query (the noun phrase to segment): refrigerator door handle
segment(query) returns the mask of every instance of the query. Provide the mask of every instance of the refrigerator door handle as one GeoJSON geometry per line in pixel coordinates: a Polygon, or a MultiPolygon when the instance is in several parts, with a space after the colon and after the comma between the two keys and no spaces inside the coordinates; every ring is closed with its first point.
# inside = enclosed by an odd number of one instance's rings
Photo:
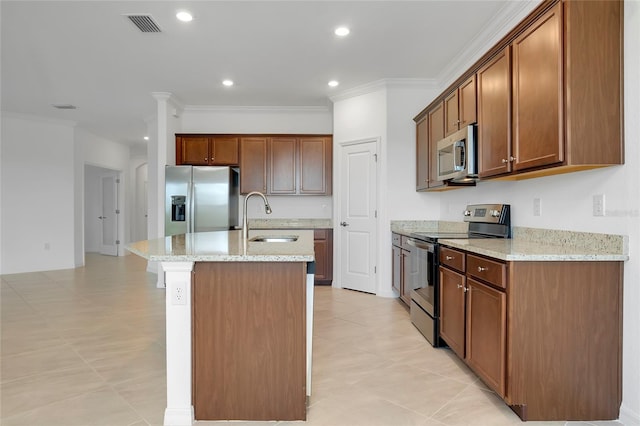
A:
{"type": "Polygon", "coordinates": [[[191,180],[188,187],[189,211],[187,229],[187,233],[193,233],[195,228],[194,219],[195,221],[194,209],[195,211],[195,195],[194,184],[191,180]]]}

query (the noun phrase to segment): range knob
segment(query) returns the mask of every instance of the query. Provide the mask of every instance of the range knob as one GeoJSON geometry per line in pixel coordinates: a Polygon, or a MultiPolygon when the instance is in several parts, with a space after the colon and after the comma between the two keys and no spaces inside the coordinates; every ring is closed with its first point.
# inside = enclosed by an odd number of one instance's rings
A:
{"type": "Polygon", "coordinates": [[[464,212],[464,216],[471,216],[471,211],[469,210],[465,210],[464,212]]]}
{"type": "Polygon", "coordinates": [[[491,217],[498,218],[496,217],[500,217],[501,211],[499,210],[491,210],[490,213],[491,217]]]}

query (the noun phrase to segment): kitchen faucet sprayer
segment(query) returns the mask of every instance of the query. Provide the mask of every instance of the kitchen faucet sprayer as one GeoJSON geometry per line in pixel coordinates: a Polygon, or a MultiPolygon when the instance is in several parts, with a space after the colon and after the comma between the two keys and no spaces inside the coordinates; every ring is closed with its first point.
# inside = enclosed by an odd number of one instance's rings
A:
{"type": "Polygon", "coordinates": [[[263,200],[265,207],[265,214],[271,214],[272,210],[266,197],[262,192],[254,191],[247,194],[244,201],[243,212],[243,225],[242,229],[243,235],[243,240],[247,242],[248,236],[248,230],[247,209],[247,205],[248,201],[251,196],[256,195],[260,196],[263,200]]]}

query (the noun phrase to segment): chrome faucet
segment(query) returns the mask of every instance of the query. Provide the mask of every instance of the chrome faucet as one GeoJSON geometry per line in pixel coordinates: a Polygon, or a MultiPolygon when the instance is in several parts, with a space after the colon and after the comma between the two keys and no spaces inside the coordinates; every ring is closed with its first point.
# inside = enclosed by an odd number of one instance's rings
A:
{"type": "Polygon", "coordinates": [[[244,201],[243,216],[243,225],[242,229],[243,235],[243,240],[247,242],[248,236],[248,232],[247,209],[247,204],[250,197],[254,195],[258,195],[263,199],[265,207],[265,214],[271,214],[272,210],[265,195],[262,192],[254,191],[247,194],[244,201]]]}

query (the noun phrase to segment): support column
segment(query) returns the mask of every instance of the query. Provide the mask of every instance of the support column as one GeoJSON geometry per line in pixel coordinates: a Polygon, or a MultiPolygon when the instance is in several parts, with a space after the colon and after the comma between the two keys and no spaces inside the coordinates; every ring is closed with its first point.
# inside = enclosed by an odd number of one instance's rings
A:
{"type": "Polygon", "coordinates": [[[192,403],[192,354],[191,299],[191,281],[194,262],[162,262],[162,266],[166,279],[166,359],[167,381],[167,406],[165,411],[164,426],[191,426],[194,421],[194,409],[192,403]],[[176,288],[180,288],[183,292],[183,304],[176,303],[174,299],[176,288]]]}

